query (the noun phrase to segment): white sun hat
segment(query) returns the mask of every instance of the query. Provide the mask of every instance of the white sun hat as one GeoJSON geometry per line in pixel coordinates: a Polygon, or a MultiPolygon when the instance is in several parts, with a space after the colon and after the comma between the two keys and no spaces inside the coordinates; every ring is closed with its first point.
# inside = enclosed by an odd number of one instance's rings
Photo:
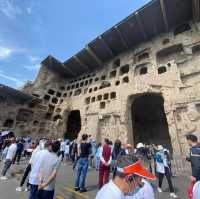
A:
{"type": "Polygon", "coordinates": [[[144,148],[144,144],[142,143],[138,143],[136,147],[137,149],[142,148],[144,148]]]}

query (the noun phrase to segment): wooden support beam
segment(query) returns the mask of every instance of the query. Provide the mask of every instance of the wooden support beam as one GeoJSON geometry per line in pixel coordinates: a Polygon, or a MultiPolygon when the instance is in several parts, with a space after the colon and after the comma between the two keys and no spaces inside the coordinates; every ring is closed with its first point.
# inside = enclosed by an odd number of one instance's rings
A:
{"type": "Polygon", "coordinates": [[[93,57],[100,67],[101,66],[102,66],[103,63],[102,62],[96,55],[89,46],[86,46],[85,48],[89,54],[93,57]]]}
{"type": "Polygon", "coordinates": [[[70,67],[65,66],[67,65],[62,64],[63,70],[65,70],[73,76],[74,76],[74,77],[78,75],[75,73],[70,69],[68,68],[70,67]]]}
{"type": "Polygon", "coordinates": [[[102,36],[99,36],[99,38],[105,47],[108,51],[112,58],[116,57],[115,56],[112,50],[102,36]]]}
{"type": "Polygon", "coordinates": [[[193,19],[195,22],[199,22],[200,20],[200,1],[198,0],[193,0],[192,4],[193,2],[193,19]]]}
{"type": "Polygon", "coordinates": [[[138,24],[140,31],[143,36],[144,40],[148,40],[148,37],[145,31],[142,23],[138,12],[136,12],[135,15],[136,16],[136,20],[138,24]]]}
{"type": "Polygon", "coordinates": [[[169,29],[169,26],[167,18],[165,4],[164,5],[164,0],[160,0],[161,9],[164,22],[165,26],[166,33],[169,29]]]}
{"type": "Polygon", "coordinates": [[[116,25],[115,27],[114,27],[118,34],[125,48],[128,49],[129,48],[128,44],[126,40],[122,34],[120,30],[116,25]]]}
{"type": "Polygon", "coordinates": [[[87,71],[89,72],[90,70],[88,66],[86,65],[85,65],[76,55],[72,57],[77,61],[75,62],[77,62],[87,71]]]}
{"type": "Polygon", "coordinates": [[[49,64],[51,68],[55,68],[57,66],[58,69],[59,67],[62,72],[63,73],[61,74],[66,73],[66,75],[70,75],[69,74],[73,76],[76,76],[76,74],[68,68],[62,63],[60,62],[56,59],[50,55],[49,55],[47,59],[48,59],[48,66],[49,64]]]}

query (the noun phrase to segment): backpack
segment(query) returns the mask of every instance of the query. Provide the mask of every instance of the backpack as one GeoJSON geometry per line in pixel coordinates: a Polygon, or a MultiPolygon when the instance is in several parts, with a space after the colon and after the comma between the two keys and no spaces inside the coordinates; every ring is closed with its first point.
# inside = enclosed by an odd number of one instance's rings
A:
{"type": "Polygon", "coordinates": [[[156,161],[156,162],[161,163],[163,163],[163,160],[161,154],[157,153],[155,157],[156,161]]]}
{"type": "Polygon", "coordinates": [[[115,149],[114,151],[113,149],[112,156],[111,167],[113,171],[116,169],[117,165],[117,160],[121,155],[125,155],[125,153],[123,149],[120,149],[120,151],[117,156],[115,149]]]}

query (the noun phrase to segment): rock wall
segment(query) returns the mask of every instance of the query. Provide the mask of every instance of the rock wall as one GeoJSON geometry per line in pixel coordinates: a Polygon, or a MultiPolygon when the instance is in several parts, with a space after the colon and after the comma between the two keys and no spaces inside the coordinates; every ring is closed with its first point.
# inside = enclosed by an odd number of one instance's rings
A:
{"type": "MultiPolygon", "coordinates": [[[[179,153],[184,153],[188,150],[185,139],[186,133],[195,133],[200,139],[200,65],[200,24],[194,24],[192,23],[186,24],[192,28],[184,31],[184,25],[181,31],[173,30],[140,45],[134,49],[130,49],[109,62],[104,64],[99,71],[94,71],[90,74],[85,74],[74,79],[65,79],[52,71],[43,65],[36,80],[31,84],[25,86],[23,91],[37,97],[43,101],[38,106],[44,107],[42,111],[36,108],[30,109],[34,112],[32,118],[27,122],[32,123],[27,129],[31,133],[35,135],[41,134],[60,137],[67,133],[68,126],[67,125],[68,116],[72,110],[79,110],[81,119],[81,128],[79,136],[83,133],[87,133],[97,138],[101,142],[103,138],[108,137],[113,141],[117,138],[121,139],[124,143],[129,143],[134,144],[133,120],[131,111],[131,107],[135,98],[146,93],[156,94],[160,96],[164,99],[164,108],[167,120],[170,137],[174,152],[179,153]],[[38,121],[38,125],[33,125],[33,121],[38,121]]],[[[11,118],[16,119],[17,109],[15,106],[10,107],[8,112],[5,102],[1,107],[3,114],[0,118],[0,126],[4,126],[5,120],[11,118]]],[[[17,121],[13,124],[13,128],[17,127],[17,121]]]]}

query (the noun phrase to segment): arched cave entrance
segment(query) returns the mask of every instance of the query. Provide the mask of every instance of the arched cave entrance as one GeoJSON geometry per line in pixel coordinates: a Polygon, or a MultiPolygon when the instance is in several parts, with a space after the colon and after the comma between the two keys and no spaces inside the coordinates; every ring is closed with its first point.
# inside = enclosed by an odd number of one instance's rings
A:
{"type": "Polygon", "coordinates": [[[14,120],[10,119],[9,119],[5,120],[5,121],[3,125],[5,127],[12,128],[14,124],[14,120]]]}
{"type": "Polygon", "coordinates": [[[135,145],[140,142],[145,143],[152,143],[156,145],[163,144],[167,146],[170,150],[172,150],[172,146],[168,128],[168,125],[166,115],[164,109],[164,101],[163,97],[159,94],[149,93],[150,94],[145,94],[135,97],[131,107],[132,120],[133,132],[134,143],[135,145]]]}
{"type": "Polygon", "coordinates": [[[70,112],[68,116],[67,125],[66,133],[65,134],[65,138],[68,139],[72,140],[77,138],[78,136],[79,131],[80,133],[81,127],[81,120],[80,111],[78,110],[74,110],[70,112]]]}

